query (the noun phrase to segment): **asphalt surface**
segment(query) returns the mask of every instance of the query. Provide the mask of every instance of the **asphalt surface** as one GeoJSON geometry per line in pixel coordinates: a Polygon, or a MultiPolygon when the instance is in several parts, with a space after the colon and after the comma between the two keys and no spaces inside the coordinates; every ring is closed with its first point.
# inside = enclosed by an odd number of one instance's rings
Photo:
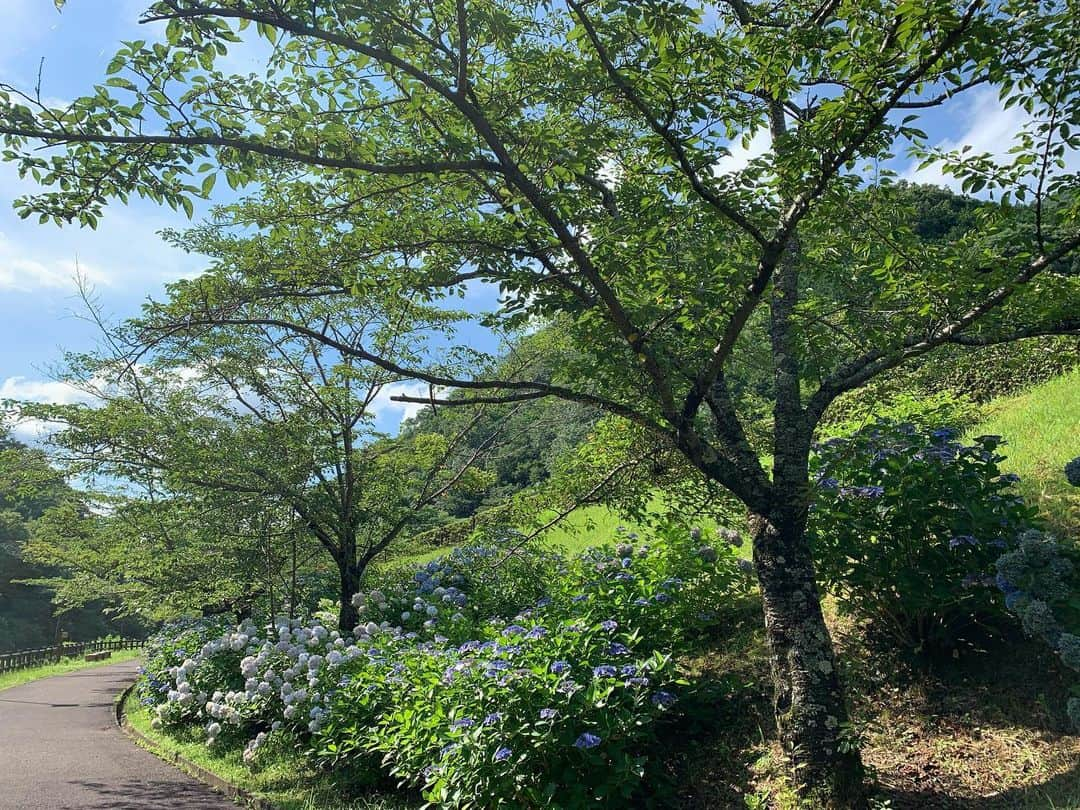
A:
{"type": "Polygon", "coordinates": [[[72,810],[86,808],[108,808],[119,810],[236,810],[235,804],[135,744],[116,726],[113,699],[135,678],[138,660],[43,679],[0,691],[0,810],[72,810]]]}

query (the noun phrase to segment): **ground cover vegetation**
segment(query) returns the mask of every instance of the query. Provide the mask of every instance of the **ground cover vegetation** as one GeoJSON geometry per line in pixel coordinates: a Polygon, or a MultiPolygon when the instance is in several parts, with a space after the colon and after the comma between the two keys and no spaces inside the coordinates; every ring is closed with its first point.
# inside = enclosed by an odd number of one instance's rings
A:
{"type": "MultiPolygon", "coordinates": [[[[994,466],[996,439],[959,444],[898,425],[843,438],[856,453],[887,456],[857,469],[814,453],[834,406],[880,377],[937,354],[1075,332],[1079,198],[1070,161],[1080,145],[1078,47],[1071,3],[723,3],[297,2],[160,0],[143,17],[161,28],[162,40],[125,43],[94,93],[55,110],[28,88],[0,87],[0,129],[6,156],[47,189],[17,203],[23,215],[95,225],[106,200],[138,194],[186,211],[222,177],[246,197],[217,211],[203,243],[217,264],[146,317],[139,340],[157,346],[255,327],[329,347],[362,368],[429,385],[428,393],[396,396],[435,410],[511,407],[555,397],[607,415],[641,441],[601,444],[578,459],[586,497],[622,473],[690,471],[683,498],[717,494],[717,514],[736,504],[747,520],[762,611],[776,731],[800,794],[819,805],[861,802],[865,776],[814,569],[814,543],[826,558],[831,538],[814,525],[820,511],[851,522],[845,545],[920,532],[915,566],[959,559],[965,575],[986,576],[987,550],[1016,551],[1016,536],[1000,536],[891,464],[903,458],[958,496],[986,497],[985,512],[1018,528],[1029,519],[994,466]],[[438,312],[478,280],[501,288],[498,310],[477,317],[509,343],[504,364],[433,337],[409,357],[377,343],[344,341],[290,313],[266,311],[266,301],[332,301],[347,294],[362,307],[393,313],[405,301],[438,312]],[[935,149],[918,126],[920,112],[984,90],[1027,114],[1008,157],[935,149]],[[984,204],[923,195],[882,168],[901,149],[955,177],[965,193],[994,195],[984,204]],[[249,35],[271,44],[265,76],[228,76],[217,60],[249,35]],[[730,171],[723,168],[735,142],[766,139],[765,153],[730,171]],[[891,507],[895,490],[928,518],[929,536],[891,507]]],[[[531,802],[546,794],[536,771],[505,779],[497,767],[515,761],[499,747],[482,766],[465,754],[444,782],[428,783],[432,740],[409,714],[386,728],[402,741],[402,772],[444,801],[467,801],[462,784],[531,802]]],[[[954,635],[963,579],[934,589],[894,588],[896,600],[865,600],[862,585],[835,587],[841,598],[899,618],[886,623],[918,640],[954,635]]],[[[581,773],[595,794],[625,788],[593,781],[630,773],[621,754],[615,767],[581,773]]],[[[1033,604],[1051,602],[1006,580],[1014,601],[1031,630],[1033,604]]],[[[338,607],[345,634],[354,618],[343,573],[338,607]]]]}

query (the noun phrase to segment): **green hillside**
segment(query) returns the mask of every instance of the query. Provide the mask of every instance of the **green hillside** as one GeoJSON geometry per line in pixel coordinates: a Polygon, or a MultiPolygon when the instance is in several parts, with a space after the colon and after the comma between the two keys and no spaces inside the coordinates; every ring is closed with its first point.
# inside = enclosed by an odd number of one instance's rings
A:
{"type": "Polygon", "coordinates": [[[1020,488],[1026,498],[1037,504],[1040,510],[1058,531],[1075,538],[1080,536],[1080,488],[1071,487],[1064,478],[1063,467],[1070,460],[1080,455],[1080,367],[1068,373],[1030,389],[1021,395],[994,400],[986,406],[986,419],[973,430],[972,435],[1000,434],[1009,442],[1003,453],[1008,456],[1002,467],[1021,476],[1020,488]]]}

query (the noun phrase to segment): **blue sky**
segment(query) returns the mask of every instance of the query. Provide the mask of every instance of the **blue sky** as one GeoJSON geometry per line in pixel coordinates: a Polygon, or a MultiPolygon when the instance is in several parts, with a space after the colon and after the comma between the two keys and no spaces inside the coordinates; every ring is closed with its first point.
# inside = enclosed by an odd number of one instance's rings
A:
{"type": "MultiPolygon", "coordinates": [[[[165,245],[156,234],[161,228],[186,224],[184,216],[142,201],[111,205],[96,230],[37,224],[36,218],[21,221],[12,211],[11,200],[34,189],[31,182],[20,181],[13,166],[0,162],[0,398],[71,402],[76,393],[50,379],[49,370],[60,358],[63,349],[84,349],[95,340],[95,327],[75,315],[82,309],[73,279],[79,271],[93,287],[107,315],[118,318],[134,314],[147,297],[160,295],[164,283],[200,271],[201,259],[165,245]]],[[[145,0],[70,0],[62,14],[56,11],[51,0],[0,0],[0,81],[26,88],[34,86],[42,57],[42,93],[60,100],[82,94],[104,75],[105,67],[121,39],[153,38],[154,32],[136,22],[145,0]]],[[[926,115],[921,125],[934,141],[951,147],[969,143],[979,151],[1003,153],[1024,119],[1018,110],[1002,111],[992,91],[975,91],[926,115]]],[[[722,169],[735,169],[768,146],[765,138],[755,136],[748,151],[737,147],[722,169]]],[[[917,174],[900,158],[894,168],[922,181],[949,184],[934,168],[917,174]]],[[[259,52],[255,48],[229,55],[235,68],[255,69],[259,52]]],[[[406,411],[386,403],[381,421],[384,427],[395,425],[406,411]]],[[[471,339],[490,344],[473,333],[471,339]]]]}

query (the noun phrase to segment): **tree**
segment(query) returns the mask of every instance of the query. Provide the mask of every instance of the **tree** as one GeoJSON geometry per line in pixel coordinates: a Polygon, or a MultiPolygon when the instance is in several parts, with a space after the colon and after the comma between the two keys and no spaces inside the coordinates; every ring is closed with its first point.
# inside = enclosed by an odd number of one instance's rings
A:
{"type": "Polygon", "coordinates": [[[1070,1],[792,2],[510,2],[506,0],[302,2],[298,0],[162,0],[151,5],[143,20],[164,23],[164,42],[126,44],[110,65],[107,83],[64,109],[48,109],[37,95],[6,87],[0,120],[9,158],[54,190],[17,203],[22,214],[95,224],[104,199],[138,194],[186,209],[222,175],[233,186],[294,204],[304,217],[248,219],[249,227],[310,234],[345,263],[358,294],[377,289],[443,294],[477,278],[502,285],[504,326],[557,317],[563,338],[585,349],[552,379],[455,375],[397,363],[363,347],[356,356],[390,371],[470,394],[424,401],[456,405],[561,397],[616,414],[666,439],[703,475],[734,493],[754,517],[754,558],[763,598],[780,734],[803,789],[841,802],[860,790],[861,764],[846,734],[846,711],[804,531],[812,490],[807,461],[815,427],[836,397],[942,346],[992,344],[1032,335],[1075,331],[1076,280],[1055,268],[1079,247],[1077,178],[1064,162],[1080,145],[1075,7],[1070,1]],[[911,228],[912,214],[881,164],[903,145],[960,179],[966,192],[993,192],[999,201],[978,214],[978,225],[953,242],[927,244],[911,228]],[[919,114],[982,87],[1031,116],[1008,157],[939,153],[916,126],[919,114]],[[748,355],[771,369],[771,470],[765,470],[728,381],[730,369],[748,355]],[[273,45],[266,76],[226,76],[214,61],[251,29],[273,45]],[[724,166],[733,144],[757,136],[770,144],[762,156],[733,171],[724,166]]]}
{"type": "Polygon", "coordinates": [[[100,599],[121,616],[133,616],[156,622],[191,615],[229,613],[241,618],[261,614],[269,620],[287,610],[291,614],[306,589],[294,585],[296,578],[321,573],[316,565],[324,560],[319,548],[288,508],[270,503],[266,497],[220,492],[188,492],[162,497],[155,487],[143,489],[155,476],[143,474],[136,484],[125,480],[126,488],[138,494],[97,494],[98,512],[81,516],[65,504],[49,510],[36,523],[24,546],[24,558],[49,566],[49,574],[39,573],[33,582],[54,591],[54,604],[69,610],[100,599]]]}
{"type": "MultiPolygon", "coordinates": [[[[102,402],[93,406],[22,405],[23,413],[64,425],[51,441],[73,474],[104,476],[134,487],[144,502],[111,518],[104,533],[88,527],[81,550],[112,558],[123,589],[131,590],[131,572],[141,566],[120,561],[152,535],[150,567],[171,559],[173,567],[141,585],[174,587],[192,568],[216,556],[231,561],[210,578],[218,587],[188,577],[188,602],[193,590],[203,602],[220,600],[240,587],[233,600],[274,578],[256,553],[266,542],[259,515],[289,514],[273,531],[282,536],[293,514],[333,560],[339,577],[340,627],[352,629],[359,619],[351,600],[365,570],[403,531],[423,525],[428,512],[446,493],[485,482],[472,468],[487,446],[461,450],[462,438],[425,433],[398,440],[380,434],[374,426],[374,406],[383,388],[396,378],[379,367],[361,363],[342,348],[372,345],[384,356],[408,357],[412,331],[430,325],[419,308],[404,303],[396,313],[335,299],[231,303],[232,321],[228,326],[171,326],[164,334],[147,326],[179,301],[221,292],[220,278],[209,276],[174,286],[169,304],[148,307],[147,319],[127,324],[112,344],[125,347],[120,357],[73,356],[67,380],[96,394],[102,402]],[[132,543],[116,542],[117,518],[131,515],[141,509],[132,543]],[[308,325],[318,338],[275,330],[262,323],[282,318],[308,325]],[[161,524],[160,507],[185,509],[161,524]],[[179,517],[202,521],[202,527],[185,527],[179,517]],[[207,522],[201,511],[228,510],[207,522]],[[147,333],[155,335],[152,346],[139,341],[147,333]],[[215,530],[226,536],[215,551],[215,530]]],[[[52,534],[54,551],[66,534],[62,521],[52,534]]],[[[46,545],[38,543],[38,554],[49,557],[46,545]]],[[[145,586],[135,590],[145,599],[145,586]]]]}
{"type": "Polygon", "coordinates": [[[50,598],[49,590],[41,587],[42,580],[60,573],[46,561],[37,559],[29,550],[35,535],[51,514],[61,510],[69,514],[72,526],[84,526],[92,519],[85,499],[68,485],[61,472],[51,465],[47,456],[41,449],[29,447],[11,436],[5,421],[0,421],[0,652],[52,645],[61,626],[74,639],[87,640],[115,632],[137,633],[140,629],[136,623],[109,621],[104,614],[113,604],[104,594],[92,594],[76,604],[50,598]]]}

